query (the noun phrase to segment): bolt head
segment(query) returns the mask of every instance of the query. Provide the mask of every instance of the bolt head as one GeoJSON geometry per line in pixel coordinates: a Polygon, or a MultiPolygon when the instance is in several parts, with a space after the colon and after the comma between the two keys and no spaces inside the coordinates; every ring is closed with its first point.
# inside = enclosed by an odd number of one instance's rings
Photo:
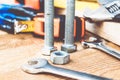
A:
{"type": "Polygon", "coordinates": [[[65,44],[61,46],[61,50],[69,53],[75,52],[77,49],[77,45],[73,44],[75,45],[69,45],[65,44]]]}
{"type": "Polygon", "coordinates": [[[57,47],[44,47],[42,50],[42,54],[46,56],[50,56],[51,52],[58,50],[57,49],[57,47]]]}
{"type": "Polygon", "coordinates": [[[61,51],[55,51],[51,53],[50,59],[52,63],[57,64],[65,64],[69,62],[70,60],[70,56],[67,52],[61,51]]]}

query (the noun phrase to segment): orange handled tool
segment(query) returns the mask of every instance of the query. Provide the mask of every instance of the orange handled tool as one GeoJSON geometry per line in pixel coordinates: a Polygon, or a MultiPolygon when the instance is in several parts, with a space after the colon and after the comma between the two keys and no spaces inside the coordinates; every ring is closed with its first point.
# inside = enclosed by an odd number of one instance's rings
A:
{"type": "MultiPolygon", "coordinates": [[[[64,38],[65,24],[65,16],[63,15],[58,15],[60,16],[56,16],[54,19],[54,36],[56,39],[63,40],[64,38]]],[[[75,17],[74,22],[74,36],[75,40],[80,40],[84,37],[85,33],[85,23],[84,19],[79,17],[75,17]]],[[[41,14],[40,14],[36,17],[34,19],[35,23],[34,24],[34,33],[39,36],[44,36],[44,28],[45,30],[44,25],[44,13],[43,13],[41,14]]]]}

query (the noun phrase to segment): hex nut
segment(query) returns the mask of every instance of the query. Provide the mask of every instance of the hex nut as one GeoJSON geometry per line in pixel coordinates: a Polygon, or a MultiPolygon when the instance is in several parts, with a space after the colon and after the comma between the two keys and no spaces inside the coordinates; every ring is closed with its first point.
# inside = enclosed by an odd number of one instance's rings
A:
{"type": "Polygon", "coordinates": [[[61,51],[55,51],[51,53],[50,59],[53,64],[65,64],[69,62],[70,60],[70,56],[67,52],[61,51]]]}

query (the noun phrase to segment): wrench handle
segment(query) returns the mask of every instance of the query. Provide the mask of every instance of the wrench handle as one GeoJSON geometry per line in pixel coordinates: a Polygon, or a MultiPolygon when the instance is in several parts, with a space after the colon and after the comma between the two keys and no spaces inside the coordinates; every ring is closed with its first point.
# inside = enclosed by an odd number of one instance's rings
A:
{"type": "Polygon", "coordinates": [[[113,80],[111,79],[110,79],[98,76],[86,73],[75,71],[67,69],[62,68],[49,65],[48,64],[45,70],[47,70],[44,72],[46,72],[59,75],[71,78],[81,80],[113,80]]]}
{"type": "Polygon", "coordinates": [[[120,60],[120,53],[111,48],[108,47],[102,44],[98,44],[100,45],[97,45],[97,47],[95,47],[103,51],[116,58],[120,60]]]}

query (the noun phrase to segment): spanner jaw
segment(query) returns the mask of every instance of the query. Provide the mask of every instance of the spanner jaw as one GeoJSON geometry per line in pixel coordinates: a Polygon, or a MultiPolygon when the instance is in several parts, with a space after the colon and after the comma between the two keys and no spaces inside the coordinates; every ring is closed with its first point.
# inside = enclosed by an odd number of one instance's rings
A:
{"type": "Polygon", "coordinates": [[[97,47],[97,43],[89,42],[87,42],[83,41],[82,43],[81,41],[83,48],[93,48],[97,47]]]}
{"type": "Polygon", "coordinates": [[[48,62],[46,59],[39,58],[41,59],[34,59],[30,60],[25,64],[22,66],[22,70],[28,73],[35,74],[33,73],[38,73],[45,72],[45,69],[44,71],[46,64],[47,66],[48,62]],[[43,69],[43,67],[44,67],[44,68],[43,69]]]}
{"type": "Polygon", "coordinates": [[[92,37],[92,40],[86,41],[81,42],[84,49],[85,48],[93,48],[98,49],[107,53],[110,55],[114,56],[115,57],[120,60],[120,53],[117,51],[116,51],[113,49],[106,46],[105,45],[102,40],[98,39],[93,38],[95,39],[93,39],[92,37]]]}

